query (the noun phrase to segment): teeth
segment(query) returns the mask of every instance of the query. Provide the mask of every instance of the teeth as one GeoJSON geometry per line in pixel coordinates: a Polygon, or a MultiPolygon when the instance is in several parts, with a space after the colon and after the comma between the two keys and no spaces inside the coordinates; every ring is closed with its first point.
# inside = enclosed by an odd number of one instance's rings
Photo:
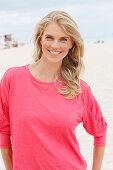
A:
{"type": "Polygon", "coordinates": [[[55,54],[59,54],[60,52],[49,51],[51,52],[49,53],[55,54]]]}

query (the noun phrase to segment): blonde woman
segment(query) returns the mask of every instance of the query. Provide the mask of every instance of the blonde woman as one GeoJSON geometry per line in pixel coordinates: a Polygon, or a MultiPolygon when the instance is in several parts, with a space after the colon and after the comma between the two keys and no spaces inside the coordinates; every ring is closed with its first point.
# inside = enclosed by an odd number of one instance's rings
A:
{"type": "Polygon", "coordinates": [[[75,21],[66,13],[62,11],[53,11],[43,18],[36,26],[36,30],[34,36],[35,51],[33,57],[33,63],[23,66],[9,68],[2,77],[0,91],[0,147],[4,162],[7,170],[83,170],[87,170],[87,165],[84,159],[80,153],[79,145],[75,135],[75,129],[78,124],[82,122],[84,127],[88,133],[94,136],[94,154],[92,170],[101,170],[101,166],[106,142],[106,134],[107,124],[104,119],[99,106],[91,91],[90,86],[80,78],[80,76],[84,69],[82,58],[84,53],[84,44],[77,25],[75,21]]]}

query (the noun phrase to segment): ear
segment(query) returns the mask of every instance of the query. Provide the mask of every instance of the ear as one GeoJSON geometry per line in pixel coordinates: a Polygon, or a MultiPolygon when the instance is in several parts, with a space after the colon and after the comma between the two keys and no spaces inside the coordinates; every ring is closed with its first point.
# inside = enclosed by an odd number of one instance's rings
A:
{"type": "Polygon", "coordinates": [[[72,42],[69,49],[71,50],[74,46],[76,44],[72,42]]]}
{"type": "Polygon", "coordinates": [[[72,39],[71,38],[70,48],[68,49],[72,49],[74,47],[75,43],[76,42],[72,39]]]}

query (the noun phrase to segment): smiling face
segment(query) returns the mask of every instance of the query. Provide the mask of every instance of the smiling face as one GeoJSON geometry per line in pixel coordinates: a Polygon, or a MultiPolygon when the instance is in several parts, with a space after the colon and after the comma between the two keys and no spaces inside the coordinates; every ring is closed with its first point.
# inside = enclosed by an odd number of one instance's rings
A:
{"type": "Polygon", "coordinates": [[[72,42],[70,36],[66,34],[62,28],[56,23],[50,23],[46,28],[42,36],[41,42],[40,42],[42,46],[42,57],[45,58],[51,62],[59,62],[61,63],[63,59],[67,54],[70,48],[72,48],[72,42]]]}

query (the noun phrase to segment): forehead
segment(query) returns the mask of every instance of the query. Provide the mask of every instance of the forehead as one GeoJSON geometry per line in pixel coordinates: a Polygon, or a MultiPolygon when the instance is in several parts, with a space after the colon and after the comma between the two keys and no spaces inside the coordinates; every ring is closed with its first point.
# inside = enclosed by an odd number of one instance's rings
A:
{"type": "Polygon", "coordinates": [[[51,23],[49,24],[48,24],[44,31],[43,35],[50,34],[50,35],[59,36],[68,36],[69,38],[69,36],[61,27],[61,26],[56,23],[51,23]]]}

